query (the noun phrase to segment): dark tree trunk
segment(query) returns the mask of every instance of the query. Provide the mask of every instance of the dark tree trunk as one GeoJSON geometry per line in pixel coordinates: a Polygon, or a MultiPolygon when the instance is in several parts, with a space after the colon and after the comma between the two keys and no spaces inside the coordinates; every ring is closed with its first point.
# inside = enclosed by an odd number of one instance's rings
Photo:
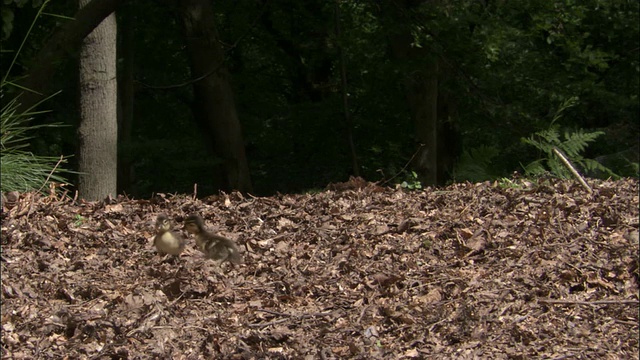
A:
{"type": "Polygon", "coordinates": [[[300,5],[299,1],[286,0],[278,1],[274,4],[268,0],[262,0],[262,4],[267,4],[267,13],[259,18],[264,28],[270,35],[279,48],[287,55],[288,61],[286,65],[289,70],[292,90],[288,95],[288,100],[293,103],[314,102],[319,102],[327,98],[330,86],[326,86],[331,82],[332,70],[335,61],[329,54],[329,50],[326,45],[329,41],[330,35],[324,28],[315,27],[309,28],[305,22],[295,16],[293,11],[278,12],[274,9],[287,9],[295,6],[304,6],[310,12],[322,17],[322,9],[324,4],[323,0],[306,1],[300,5]],[[275,25],[279,21],[283,21],[280,17],[285,15],[288,28],[282,29],[275,25]],[[306,42],[304,46],[294,40],[297,36],[315,40],[306,42]],[[310,57],[317,59],[313,66],[303,61],[310,57]],[[325,54],[319,59],[319,54],[325,54]]]}
{"type": "MultiPolygon", "coordinates": [[[[392,56],[396,59],[409,64],[413,64],[409,73],[405,74],[405,81],[408,101],[415,128],[415,137],[418,144],[418,153],[415,157],[412,165],[424,185],[443,185],[450,178],[456,158],[460,150],[457,128],[455,124],[455,119],[457,115],[455,103],[452,95],[442,93],[441,82],[447,78],[446,69],[442,68],[441,54],[436,54],[427,47],[420,47],[412,46],[413,38],[409,31],[411,24],[407,23],[406,27],[390,37],[390,45],[392,56]]],[[[401,0],[394,3],[389,14],[393,24],[402,24],[410,20],[409,14],[420,6],[424,6],[426,1],[422,0],[414,1],[405,1],[401,0]]],[[[441,1],[430,2],[430,6],[442,6],[441,1]]],[[[398,28],[394,27],[392,31],[398,28]]]]}
{"type": "Polygon", "coordinates": [[[418,153],[415,157],[412,166],[423,184],[430,185],[438,185],[438,113],[437,109],[438,101],[438,60],[424,49],[411,47],[412,37],[408,34],[400,34],[391,37],[391,48],[393,57],[401,61],[412,61],[418,64],[418,68],[405,75],[405,86],[409,106],[414,124],[415,138],[418,143],[418,153]]]}
{"type": "Polygon", "coordinates": [[[194,115],[204,131],[212,148],[212,152],[222,160],[218,170],[212,175],[214,185],[223,190],[239,190],[245,192],[252,191],[249,169],[246,158],[240,122],[237,115],[232,88],[230,84],[230,76],[224,62],[224,53],[221,47],[218,33],[215,27],[215,18],[211,2],[207,0],[188,0],[176,2],[181,8],[181,13],[184,29],[184,33],[191,65],[192,77],[197,79],[194,83],[194,94],[195,108],[194,115]]]}
{"type": "MultiPolygon", "coordinates": [[[[340,70],[344,118],[345,119],[344,123],[346,138],[349,145],[350,156],[352,163],[352,174],[357,177],[360,176],[360,171],[358,163],[357,154],[353,136],[353,126],[350,112],[348,99],[347,76],[345,58],[342,47],[338,42],[337,48],[338,52],[340,70]]],[[[335,8],[335,28],[336,38],[340,39],[341,35],[340,24],[340,17],[339,4],[337,1],[334,6],[335,8]]]]}
{"type": "Polygon", "coordinates": [[[133,6],[126,6],[121,18],[122,24],[120,33],[122,37],[119,52],[119,57],[123,60],[121,66],[119,76],[119,105],[118,128],[119,132],[118,167],[118,192],[130,192],[132,181],[132,161],[127,155],[126,149],[131,145],[132,128],[134,119],[134,99],[135,95],[134,82],[134,35],[135,19],[133,6]]]}
{"type": "Polygon", "coordinates": [[[438,184],[438,116],[437,108],[438,92],[438,65],[437,60],[433,60],[425,65],[421,71],[415,71],[407,80],[407,94],[414,122],[416,139],[421,145],[418,156],[415,157],[413,168],[419,176],[422,182],[428,185],[434,185],[438,184]]]}
{"type": "MultiPolygon", "coordinates": [[[[438,122],[437,130],[438,134],[438,142],[437,146],[438,156],[438,172],[437,177],[439,185],[445,185],[447,181],[451,180],[454,174],[454,169],[456,162],[462,151],[462,147],[457,119],[458,117],[457,104],[453,95],[446,91],[440,90],[438,94],[438,106],[437,110],[438,122]]],[[[439,72],[440,73],[439,84],[442,84],[446,79],[446,70],[441,68],[439,72]]]]}

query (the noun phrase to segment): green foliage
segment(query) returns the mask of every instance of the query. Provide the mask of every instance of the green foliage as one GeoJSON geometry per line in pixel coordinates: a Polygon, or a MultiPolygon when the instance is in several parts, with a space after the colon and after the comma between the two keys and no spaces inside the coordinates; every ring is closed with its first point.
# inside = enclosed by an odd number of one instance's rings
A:
{"type": "Polygon", "coordinates": [[[525,173],[529,176],[537,177],[549,172],[561,178],[569,178],[572,176],[570,171],[553,150],[556,149],[563,153],[571,162],[588,172],[592,172],[596,170],[605,172],[611,176],[617,176],[613,172],[596,161],[591,159],[584,158],[582,154],[587,148],[589,144],[593,142],[600,136],[605,133],[601,131],[585,132],[582,128],[571,132],[565,132],[563,140],[560,136],[559,128],[556,124],[562,117],[566,110],[578,104],[578,99],[572,96],[560,105],[554,116],[549,129],[537,132],[527,138],[520,138],[523,143],[533,146],[544,154],[544,158],[538,159],[525,166],[525,173]]]}
{"type": "MultiPolygon", "coordinates": [[[[541,168],[549,169],[550,150],[554,144],[576,162],[576,154],[599,160],[605,155],[613,163],[601,162],[623,175],[616,166],[626,166],[626,173],[637,174],[637,160],[625,152],[637,148],[639,107],[638,2],[592,0],[526,1],[520,0],[492,2],[465,0],[432,3],[342,2],[272,0],[258,6],[252,1],[220,1],[215,3],[217,25],[235,93],[236,109],[242,124],[255,190],[262,194],[318,188],[350,176],[351,166],[345,134],[338,49],[342,50],[346,65],[348,101],[355,144],[363,178],[374,179],[381,173],[396,174],[401,164],[415,152],[414,128],[407,100],[407,80],[424,67],[425,54],[439,59],[439,91],[453,100],[450,116],[464,138],[458,140],[464,145],[454,169],[454,180],[476,182],[504,177],[522,166],[538,160],[541,168]],[[395,38],[408,36],[412,46],[405,58],[394,55],[395,38]],[[571,104],[554,115],[549,104],[571,104]],[[555,130],[546,134],[550,117],[555,130]],[[340,19],[333,17],[336,3],[340,11],[340,19]],[[340,21],[340,37],[332,30],[340,21]]],[[[197,181],[199,195],[216,191],[205,187],[216,160],[202,149],[200,131],[191,117],[193,97],[189,59],[180,33],[181,21],[176,10],[150,1],[130,2],[117,10],[120,15],[130,12],[136,20],[133,29],[119,29],[134,32],[136,70],[135,119],[131,144],[118,144],[130,158],[135,176],[127,192],[137,197],[155,191],[189,191],[197,181]]],[[[55,86],[64,90],[51,106],[54,113],[35,121],[74,123],[75,66],[69,62],[60,68],[55,86]]],[[[7,0],[11,14],[2,13],[5,39],[12,24],[11,36],[2,42],[3,49],[19,49],[35,10],[25,0],[7,0]]],[[[54,155],[75,149],[73,127],[40,130],[30,148],[40,154],[54,155]]],[[[44,39],[63,21],[47,16],[23,48],[23,58],[39,51],[44,39]]],[[[12,71],[12,78],[28,74],[29,62],[24,60],[9,70],[9,62],[0,63],[4,75],[12,71]]],[[[71,15],[77,10],[75,3],[49,2],[47,10],[71,15]]],[[[407,172],[404,186],[416,188],[415,179],[407,172]]],[[[582,169],[599,167],[592,160],[583,159],[582,169]]]]}
{"type": "MultiPolygon", "coordinates": [[[[39,156],[27,150],[29,143],[33,138],[32,134],[35,130],[45,128],[49,129],[56,128],[56,124],[40,125],[31,125],[33,117],[43,113],[30,110],[20,110],[19,98],[15,97],[5,102],[6,91],[9,86],[15,85],[8,80],[8,72],[0,82],[0,99],[4,101],[0,113],[0,191],[4,192],[11,191],[18,191],[23,192],[36,190],[38,191],[49,190],[48,185],[52,182],[67,183],[63,173],[67,172],[58,166],[67,161],[63,157],[39,156]]],[[[16,62],[19,52],[17,52],[12,61],[10,67],[16,62]]],[[[40,12],[44,8],[44,4],[40,8],[40,12]]],[[[35,25],[36,17],[31,26],[35,25]]],[[[21,43],[25,44],[26,38],[21,43]]]]}
{"type": "Polygon", "coordinates": [[[618,177],[612,171],[599,163],[596,160],[584,158],[581,154],[588,146],[592,142],[599,136],[605,134],[601,131],[585,132],[582,128],[570,133],[566,131],[562,140],[559,131],[557,127],[553,126],[550,129],[538,132],[528,138],[522,138],[523,142],[533,146],[544,153],[545,157],[534,161],[524,167],[525,173],[529,176],[537,177],[549,171],[556,176],[563,178],[569,178],[572,176],[570,172],[554,152],[555,147],[565,154],[568,159],[574,164],[588,172],[599,171],[606,172],[609,176],[618,177]]]}
{"type": "Polygon", "coordinates": [[[562,152],[569,161],[579,166],[586,171],[592,171],[597,170],[606,172],[612,176],[616,176],[611,171],[594,160],[584,158],[581,154],[587,149],[588,145],[605,133],[601,131],[585,132],[582,128],[572,132],[564,132],[564,139],[561,139],[559,128],[556,124],[563,116],[566,110],[578,104],[578,97],[571,97],[565,101],[560,105],[553,118],[549,129],[537,132],[527,138],[520,138],[524,144],[532,145],[543,153],[546,157],[533,161],[524,167],[526,175],[536,177],[540,176],[549,172],[560,178],[570,178],[572,175],[570,171],[554,151],[554,149],[562,152]]]}
{"type": "Polygon", "coordinates": [[[400,185],[403,188],[409,190],[421,190],[423,187],[416,172],[412,171],[410,173],[406,173],[406,179],[401,182],[400,185]]]}
{"type": "MultiPolygon", "coordinates": [[[[59,163],[67,162],[62,158],[35,155],[24,148],[28,146],[27,141],[31,138],[28,134],[40,127],[54,127],[54,125],[28,125],[35,113],[29,112],[19,112],[17,99],[12,99],[1,109],[0,138],[0,147],[2,151],[0,157],[0,188],[1,192],[12,191],[19,191],[23,192],[35,190],[48,189],[47,185],[53,181],[61,183],[67,182],[63,175],[64,169],[58,167],[59,163]]],[[[0,86],[0,93],[5,86],[3,82],[0,86]]]]}
{"type": "MultiPolygon", "coordinates": [[[[637,147],[616,153],[600,156],[595,159],[604,166],[609,169],[615,169],[615,173],[623,177],[639,177],[640,175],[639,159],[640,155],[637,147]]],[[[606,171],[600,171],[596,170],[589,174],[598,177],[605,177],[609,175],[606,171]]]]}
{"type": "MultiPolygon", "coordinates": [[[[501,154],[495,163],[503,167],[500,171],[506,174],[518,166],[517,162],[530,162],[524,148],[513,144],[513,139],[525,137],[548,126],[548,104],[562,103],[578,95],[582,101],[564,114],[560,127],[565,128],[581,128],[589,132],[595,129],[606,131],[613,125],[631,124],[636,130],[623,137],[603,137],[589,151],[598,151],[602,154],[613,153],[626,149],[637,143],[638,93],[638,2],[589,0],[581,2],[567,1],[516,1],[492,3],[476,14],[474,33],[469,40],[482,50],[465,58],[463,70],[477,79],[470,88],[472,96],[467,99],[465,106],[476,111],[470,111],[468,116],[462,112],[462,128],[469,135],[464,143],[474,146],[489,143],[501,149],[501,154]]],[[[471,47],[457,41],[454,46],[471,47]]]]}
{"type": "Polygon", "coordinates": [[[14,21],[15,17],[14,10],[15,9],[23,8],[26,4],[30,2],[32,8],[38,8],[41,10],[44,8],[42,0],[3,0],[3,5],[0,9],[0,17],[2,20],[2,32],[0,38],[3,40],[5,40],[10,36],[14,26],[14,21]]]}
{"type": "Polygon", "coordinates": [[[520,190],[524,188],[525,188],[525,186],[521,181],[513,180],[509,178],[503,178],[505,177],[501,178],[497,181],[497,185],[499,188],[506,189],[515,189],[520,190]]]}
{"type": "Polygon", "coordinates": [[[481,146],[469,149],[470,150],[464,150],[454,169],[453,177],[455,181],[462,181],[479,182],[495,178],[494,172],[492,169],[494,160],[499,154],[499,150],[495,147],[491,146],[481,145],[481,146]]]}
{"type": "Polygon", "coordinates": [[[85,219],[84,217],[78,214],[77,213],[74,217],[74,225],[77,227],[81,226],[84,223],[85,219]]]}

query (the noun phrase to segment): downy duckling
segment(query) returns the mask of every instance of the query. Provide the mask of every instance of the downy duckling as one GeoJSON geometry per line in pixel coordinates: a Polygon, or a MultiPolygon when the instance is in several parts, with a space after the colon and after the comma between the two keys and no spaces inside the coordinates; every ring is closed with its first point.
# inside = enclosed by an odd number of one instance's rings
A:
{"type": "Polygon", "coordinates": [[[242,258],[234,241],[225,237],[213,234],[205,229],[203,220],[199,215],[193,214],[185,219],[184,229],[190,233],[195,235],[196,245],[199,250],[204,253],[207,258],[217,261],[221,264],[223,262],[227,260],[235,264],[238,264],[242,262],[242,258]]]}
{"type": "Polygon", "coordinates": [[[163,214],[157,216],[155,227],[156,229],[156,235],[154,239],[154,244],[160,254],[180,255],[184,249],[186,243],[183,237],[171,230],[171,223],[167,216],[163,214]]]}

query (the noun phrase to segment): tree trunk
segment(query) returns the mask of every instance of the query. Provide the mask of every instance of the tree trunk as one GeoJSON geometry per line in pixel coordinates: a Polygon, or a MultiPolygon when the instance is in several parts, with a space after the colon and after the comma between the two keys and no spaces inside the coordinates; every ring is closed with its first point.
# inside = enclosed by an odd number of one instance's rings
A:
{"type": "Polygon", "coordinates": [[[118,149],[118,193],[131,191],[132,177],[132,162],[129,156],[126,155],[126,150],[131,144],[131,139],[134,116],[134,98],[135,94],[134,89],[134,47],[135,7],[130,5],[125,7],[121,15],[122,26],[119,25],[121,37],[120,47],[118,51],[119,56],[122,60],[118,83],[119,89],[118,106],[119,104],[118,123],[118,141],[120,145],[118,149]]]}
{"type": "Polygon", "coordinates": [[[393,57],[401,61],[412,61],[420,64],[418,69],[411,72],[405,76],[405,87],[411,115],[414,123],[415,137],[418,144],[418,152],[413,161],[412,168],[418,175],[421,182],[426,185],[438,185],[438,70],[438,60],[429,54],[425,49],[412,47],[412,38],[410,34],[405,32],[391,37],[391,48],[393,57]]]}
{"type": "Polygon", "coordinates": [[[434,185],[438,184],[438,117],[437,107],[438,93],[438,64],[437,60],[433,60],[426,63],[422,70],[414,72],[408,80],[407,94],[414,122],[416,139],[421,145],[419,152],[414,161],[413,167],[422,182],[428,185],[434,185]]]}
{"type": "MultiPolygon", "coordinates": [[[[78,130],[79,140],[79,196],[87,200],[98,200],[110,195],[115,195],[117,190],[117,91],[116,68],[116,34],[117,30],[115,14],[111,14],[100,23],[83,41],[80,53],[80,96],[80,125],[78,130]]],[[[80,7],[86,6],[89,0],[80,0],[80,7]]]]}
{"type": "Polygon", "coordinates": [[[437,147],[438,163],[437,180],[439,185],[444,185],[453,178],[455,165],[459,156],[462,152],[462,145],[460,139],[460,133],[457,122],[458,115],[457,104],[455,96],[446,90],[442,90],[443,83],[448,81],[447,70],[440,67],[439,72],[439,76],[438,107],[437,111],[438,123],[437,127],[438,139],[437,147]]]}
{"type": "Polygon", "coordinates": [[[239,190],[245,192],[252,191],[249,169],[246,158],[241,128],[235,106],[232,88],[230,84],[230,76],[227,69],[224,65],[224,52],[220,45],[219,36],[215,26],[215,17],[210,1],[206,0],[189,0],[176,2],[181,6],[181,11],[187,48],[190,60],[192,76],[196,80],[194,84],[194,115],[208,139],[206,140],[215,155],[222,159],[222,163],[212,176],[214,185],[223,190],[239,190]]]}
{"type": "MultiPolygon", "coordinates": [[[[414,19],[409,15],[415,11],[419,13],[422,6],[445,6],[447,1],[405,0],[393,1],[385,16],[390,19],[390,49],[394,58],[403,62],[414,70],[406,74],[406,90],[411,114],[414,122],[416,139],[419,144],[418,152],[412,164],[422,183],[428,185],[444,185],[451,175],[455,161],[461,149],[456,122],[457,112],[454,94],[442,93],[442,89],[446,89],[447,70],[439,55],[427,46],[412,46],[414,39],[411,32],[415,27],[414,19]]],[[[436,34],[438,29],[431,29],[436,34]]]]}
{"type": "Polygon", "coordinates": [[[37,54],[30,62],[31,66],[28,70],[26,78],[18,83],[23,87],[33,91],[25,91],[20,98],[21,105],[21,112],[31,108],[44,99],[51,93],[51,80],[57,69],[60,59],[67,55],[76,53],[84,38],[109,15],[113,13],[120,4],[126,0],[94,0],[90,2],[84,1],[86,5],[77,12],[73,20],[66,22],[63,26],[56,30],[37,54]]]}
{"type": "MultiPolygon", "coordinates": [[[[353,124],[351,119],[348,98],[346,63],[342,45],[338,42],[337,46],[341,80],[341,84],[344,118],[345,120],[346,138],[349,145],[349,149],[352,163],[352,170],[353,176],[360,177],[360,168],[358,164],[358,159],[355,145],[353,137],[353,124]]],[[[335,13],[335,34],[337,39],[340,39],[341,35],[340,22],[340,4],[336,1],[334,5],[335,13]]]]}

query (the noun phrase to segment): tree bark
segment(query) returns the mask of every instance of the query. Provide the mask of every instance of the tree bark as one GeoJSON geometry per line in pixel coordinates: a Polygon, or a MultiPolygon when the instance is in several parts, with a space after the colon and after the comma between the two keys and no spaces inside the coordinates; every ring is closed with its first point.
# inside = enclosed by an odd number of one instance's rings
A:
{"type": "Polygon", "coordinates": [[[415,138],[418,144],[418,153],[413,160],[412,167],[417,174],[421,182],[426,185],[434,185],[438,184],[438,76],[439,69],[438,60],[435,56],[431,56],[425,49],[417,48],[411,46],[412,39],[410,34],[405,32],[391,37],[391,48],[394,58],[403,61],[412,61],[419,64],[417,69],[405,75],[405,88],[415,131],[415,138]]]}
{"type": "MultiPolygon", "coordinates": [[[[337,48],[340,71],[342,96],[346,138],[349,145],[349,149],[352,163],[352,170],[353,176],[360,177],[360,166],[359,168],[357,153],[353,137],[353,125],[349,107],[348,96],[346,62],[342,45],[338,43],[337,48]]],[[[335,34],[337,39],[340,39],[341,35],[340,22],[340,4],[336,1],[334,5],[335,13],[335,34]]]]}
{"type": "Polygon", "coordinates": [[[438,165],[437,177],[438,185],[444,185],[453,178],[455,165],[459,156],[462,152],[462,145],[460,139],[460,133],[457,122],[458,116],[457,101],[456,103],[455,95],[446,90],[443,90],[444,84],[449,79],[447,68],[439,67],[439,71],[438,84],[439,88],[438,95],[437,113],[438,121],[437,127],[438,139],[437,145],[438,165]]]}
{"type": "Polygon", "coordinates": [[[119,91],[118,103],[119,107],[118,120],[118,141],[119,145],[118,152],[118,193],[125,191],[129,192],[132,184],[132,162],[124,149],[131,145],[131,139],[134,117],[134,57],[135,53],[134,40],[135,15],[133,6],[126,6],[120,18],[122,26],[119,25],[121,37],[120,47],[118,50],[119,58],[122,59],[121,68],[118,81],[119,91]]]}
{"type": "Polygon", "coordinates": [[[24,92],[20,98],[21,111],[30,109],[48,96],[51,92],[50,86],[60,60],[66,55],[74,54],[81,45],[85,37],[108,16],[113,13],[118,6],[128,0],[93,0],[79,10],[75,16],[75,20],[69,21],[55,31],[35,57],[30,61],[32,65],[27,72],[27,76],[24,80],[19,82],[20,86],[30,90],[24,92]]]}
{"type": "Polygon", "coordinates": [[[422,145],[414,162],[413,167],[423,183],[430,185],[434,185],[438,184],[438,175],[439,171],[438,166],[438,117],[437,106],[438,94],[438,64],[437,60],[427,61],[422,70],[414,72],[411,77],[407,79],[407,94],[414,122],[416,139],[422,145]]]}
{"type": "MultiPolygon", "coordinates": [[[[399,60],[410,64],[413,69],[410,73],[406,74],[405,81],[408,101],[415,128],[415,135],[419,148],[412,164],[422,183],[428,185],[444,185],[451,176],[456,159],[460,151],[459,135],[456,124],[457,112],[454,94],[444,93],[442,89],[446,89],[447,70],[437,53],[427,47],[412,46],[413,38],[411,33],[413,21],[410,14],[414,12],[420,12],[420,6],[444,6],[447,2],[418,0],[414,1],[399,0],[393,2],[386,16],[390,21],[390,46],[393,57],[399,60]]],[[[436,34],[438,29],[432,29],[436,34]]]]}
{"type": "MultiPolygon", "coordinates": [[[[80,54],[80,107],[80,125],[78,130],[79,142],[79,170],[80,174],[78,186],[79,196],[87,200],[98,200],[110,195],[115,195],[117,190],[117,91],[116,68],[116,34],[117,30],[115,14],[111,14],[102,21],[83,41],[80,54]]],[[[90,0],[80,0],[80,7],[88,4],[90,0]]]]}
{"type": "Polygon", "coordinates": [[[196,80],[194,84],[194,117],[204,131],[206,141],[211,148],[212,152],[222,160],[218,170],[212,176],[214,185],[223,190],[237,190],[245,192],[252,192],[252,187],[248,165],[245,153],[241,127],[236,111],[229,73],[224,63],[224,52],[220,45],[219,37],[215,24],[215,17],[210,1],[206,0],[188,0],[176,2],[180,6],[185,38],[191,66],[192,77],[196,80]]]}

